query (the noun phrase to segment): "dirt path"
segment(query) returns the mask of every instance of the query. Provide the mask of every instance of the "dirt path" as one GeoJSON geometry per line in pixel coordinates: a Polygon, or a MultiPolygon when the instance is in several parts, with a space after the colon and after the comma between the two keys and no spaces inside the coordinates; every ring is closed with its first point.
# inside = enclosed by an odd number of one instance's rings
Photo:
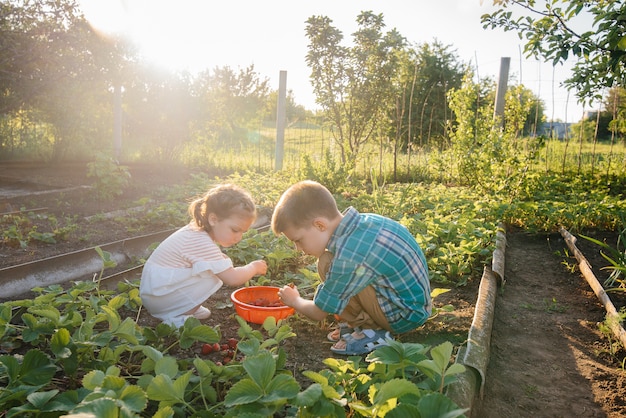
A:
{"type": "MultiPolygon", "coordinates": [[[[604,320],[605,310],[577,270],[571,274],[563,263],[566,245],[558,235],[547,238],[529,237],[523,233],[507,234],[505,286],[499,290],[496,302],[490,361],[487,372],[484,400],[471,411],[474,418],[531,417],[626,417],[626,375],[620,368],[619,362],[609,354],[602,341],[606,339],[599,333],[597,323],[604,320]]],[[[577,245],[588,259],[596,256],[597,250],[580,239],[577,245]]],[[[616,357],[624,359],[623,349],[616,357]]],[[[569,257],[571,265],[576,260],[569,257]]]]}

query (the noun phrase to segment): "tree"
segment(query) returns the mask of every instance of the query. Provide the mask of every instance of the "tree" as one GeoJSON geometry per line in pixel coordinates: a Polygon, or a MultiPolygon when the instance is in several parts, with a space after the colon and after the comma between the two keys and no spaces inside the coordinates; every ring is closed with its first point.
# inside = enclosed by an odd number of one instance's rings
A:
{"type": "Polygon", "coordinates": [[[103,132],[110,132],[110,104],[111,68],[118,68],[124,56],[116,51],[107,40],[100,37],[91,29],[79,11],[75,0],[11,0],[0,3],[0,92],[0,113],[6,116],[5,121],[18,115],[29,115],[31,124],[49,127],[53,133],[49,139],[52,146],[52,158],[60,159],[70,149],[76,152],[81,149],[91,149],[102,147],[95,140],[103,138],[103,132]]]}
{"type": "Polygon", "coordinates": [[[360,150],[374,135],[378,128],[378,123],[385,120],[385,114],[393,100],[393,84],[398,68],[398,51],[405,47],[405,41],[395,29],[383,34],[384,24],[383,15],[366,11],[357,16],[358,29],[353,35],[353,47],[341,46],[344,34],[332,25],[332,20],[323,16],[314,16],[307,19],[306,34],[310,42],[306,59],[307,64],[311,70],[310,78],[318,103],[327,116],[334,139],[340,150],[342,163],[354,167],[360,150]]]}
{"type": "Polygon", "coordinates": [[[545,121],[544,110],[545,106],[542,100],[534,92],[523,85],[520,84],[512,86],[508,89],[505,104],[506,109],[505,113],[508,117],[505,121],[505,128],[513,137],[530,136],[535,136],[541,126],[545,121]]]}
{"type": "Polygon", "coordinates": [[[412,52],[413,58],[403,65],[409,67],[405,69],[405,76],[407,80],[403,83],[405,91],[403,97],[406,103],[405,108],[411,110],[404,113],[402,125],[410,137],[408,139],[409,143],[422,147],[429,145],[441,145],[447,134],[447,125],[452,115],[449,108],[447,96],[450,90],[461,88],[465,71],[456,54],[449,46],[445,46],[436,40],[432,44],[425,43],[418,46],[412,52]],[[411,130],[407,129],[410,124],[411,130]]]}
{"type": "Polygon", "coordinates": [[[565,87],[576,90],[576,94],[581,102],[585,103],[594,99],[600,99],[604,88],[626,85],[626,27],[623,22],[626,14],[626,2],[619,0],[543,0],[543,8],[537,6],[538,0],[493,0],[493,4],[501,7],[497,11],[482,16],[481,20],[485,28],[502,28],[506,31],[516,31],[521,39],[527,40],[523,50],[529,56],[541,57],[555,65],[565,62],[570,56],[576,60],[571,77],[564,82],[565,87]],[[528,13],[515,17],[514,10],[521,9],[528,13]],[[589,27],[580,30],[576,27],[582,23],[589,27]]]}
{"type": "Polygon", "coordinates": [[[9,0],[0,3],[0,92],[0,113],[4,114],[21,109],[30,104],[31,100],[47,85],[49,70],[57,57],[56,51],[59,46],[59,36],[64,32],[73,13],[75,5],[67,2],[20,0],[9,0]]]}
{"type": "Polygon", "coordinates": [[[198,116],[198,109],[190,94],[191,84],[190,76],[185,73],[160,72],[148,67],[136,66],[134,74],[127,73],[124,82],[125,89],[124,96],[124,123],[125,131],[136,147],[140,148],[148,155],[154,159],[171,160],[175,158],[180,150],[183,143],[190,139],[190,127],[192,123],[198,116]]]}
{"type": "MultiPolygon", "coordinates": [[[[300,122],[304,122],[308,118],[313,118],[314,116],[312,111],[308,110],[302,105],[297,104],[292,90],[287,90],[286,95],[286,107],[285,111],[286,115],[287,125],[291,125],[300,122]]],[[[278,94],[278,90],[272,90],[268,96],[268,100],[266,104],[266,109],[265,113],[266,121],[275,122],[277,117],[278,94]]]]}
{"type": "Polygon", "coordinates": [[[246,69],[241,69],[237,72],[227,66],[215,68],[212,72],[208,70],[199,74],[193,82],[192,93],[198,102],[197,106],[200,110],[199,123],[195,128],[203,136],[211,136],[223,145],[240,144],[245,143],[248,125],[262,120],[270,92],[269,85],[269,79],[263,78],[254,70],[254,66],[250,65],[246,69]]]}
{"type": "Polygon", "coordinates": [[[607,114],[611,116],[610,120],[606,128],[608,136],[612,133],[618,133],[622,134],[626,133],[626,89],[623,87],[613,87],[608,93],[605,99],[604,105],[607,114]]]}
{"type": "Polygon", "coordinates": [[[506,93],[503,124],[497,123],[494,117],[494,100],[496,93],[496,83],[488,78],[482,80],[478,83],[473,82],[473,73],[468,70],[464,78],[461,88],[451,90],[449,96],[450,108],[455,115],[455,122],[451,127],[450,137],[451,147],[444,152],[455,165],[455,171],[451,173],[455,181],[482,189],[487,193],[504,193],[509,196],[519,193],[523,190],[523,181],[528,164],[535,158],[538,142],[530,137],[526,142],[519,140],[531,116],[531,112],[540,106],[538,98],[528,89],[522,85],[511,86],[506,93]]]}
{"type": "Polygon", "coordinates": [[[78,151],[111,149],[112,106],[113,102],[110,90],[112,84],[111,73],[106,69],[121,66],[120,59],[114,59],[113,49],[109,42],[93,32],[87,22],[79,17],[73,17],[71,24],[63,31],[56,34],[54,57],[49,57],[45,63],[45,75],[40,86],[41,90],[33,97],[30,104],[40,111],[45,121],[54,126],[55,138],[52,158],[58,160],[64,158],[66,153],[72,150],[78,151]]]}

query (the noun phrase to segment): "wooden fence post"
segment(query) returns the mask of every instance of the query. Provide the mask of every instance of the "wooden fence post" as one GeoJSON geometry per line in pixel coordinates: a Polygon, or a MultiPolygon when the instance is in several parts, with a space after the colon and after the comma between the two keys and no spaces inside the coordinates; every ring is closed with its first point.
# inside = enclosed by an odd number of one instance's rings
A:
{"type": "Polygon", "coordinates": [[[280,72],[279,85],[277,109],[276,132],[275,166],[275,170],[277,171],[281,170],[283,166],[284,146],[284,141],[286,117],[286,82],[287,72],[283,70],[280,72]]]}

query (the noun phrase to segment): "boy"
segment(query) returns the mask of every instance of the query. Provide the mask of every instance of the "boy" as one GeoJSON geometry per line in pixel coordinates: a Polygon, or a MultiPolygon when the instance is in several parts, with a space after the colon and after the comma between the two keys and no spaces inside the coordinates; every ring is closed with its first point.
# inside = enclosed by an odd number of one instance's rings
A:
{"type": "Polygon", "coordinates": [[[276,235],[283,234],[303,252],[317,257],[321,282],[312,301],[302,298],[296,288],[286,286],[278,291],[282,302],[313,320],[324,320],[328,314],[334,314],[347,325],[329,334],[328,339],[336,343],[330,348],[334,352],[346,355],[359,355],[368,353],[380,346],[387,345],[386,340],[392,338],[390,333],[402,333],[417,328],[427,320],[431,311],[430,283],[426,259],[415,239],[406,228],[394,220],[375,214],[360,214],[353,206],[340,213],[334,198],[327,188],[316,182],[307,180],[294,184],[283,193],[273,213],[272,220],[272,230],[276,235]]]}

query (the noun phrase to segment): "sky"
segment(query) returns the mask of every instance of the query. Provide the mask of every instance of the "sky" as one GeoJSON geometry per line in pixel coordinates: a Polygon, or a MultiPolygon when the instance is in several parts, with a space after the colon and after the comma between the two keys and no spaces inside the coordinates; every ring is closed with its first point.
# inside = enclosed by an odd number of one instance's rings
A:
{"type": "Polygon", "coordinates": [[[367,11],[383,15],[387,30],[395,29],[413,45],[438,41],[455,52],[461,62],[471,65],[480,78],[490,77],[497,82],[503,57],[510,57],[509,75],[516,83],[520,81],[544,101],[546,117],[550,120],[579,122],[584,110],[594,110],[589,105],[585,108],[578,104],[575,95],[561,87],[561,83],[570,76],[571,63],[553,68],[551,64],[523,56],[523,43],[516,33],[481,28],[480,16],[494,10],[490,0],[319,0],[312,1],[260,0],[79,0],[82,10],[95,28],[104,34],[126,35],[136,42],[145,58],[154,65],[170,69],[196,71],[226,66],[235,70],[253,65],[256,72],[263,78],[269,78],[271,89],[278,90],[280,71],[286,71],[287,89],[292,91],[296,102],[311,110],[317,108],[309,78],[310,72],[305,62],[308,40],[305,34],[306,20],[312,16],[327,16],[334,26],[343,33],[345,45],[349,46],[351,35],[357,28],[356,19],[360,12],[367,11]]]}

